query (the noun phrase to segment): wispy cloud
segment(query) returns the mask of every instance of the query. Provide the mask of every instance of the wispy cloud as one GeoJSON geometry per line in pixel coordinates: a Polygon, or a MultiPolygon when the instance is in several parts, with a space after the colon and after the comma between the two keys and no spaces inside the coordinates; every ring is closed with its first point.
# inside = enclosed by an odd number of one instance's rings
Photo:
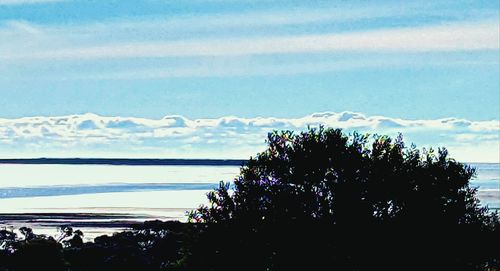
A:
{"type": "MultiPolygon", "coordinates": [[[[142,67],[138,65],[131,67],[116,68],[116,65],[109,64],[110,69],[97,72],[75,72],[65,75],[64,80],[147,80],[177,78],[224,77],[239,76],[269,76],[311,74],[368,69],[416,67],[454,67],[466,65],[470,67],[483,66],[497,67],[499,63],[487,59],[483,56],[477,56],[475,60],[465,59],[460,55],[441,57],[434,55],[426,57],[418,54],[410,55],[380,53],[374,56],[369,56],[365,54],[357,54],[358,58],[340,56],[340,54],[328,54],[312,57],[306,59],[291,57],[273,57],[274,61],[262,61],[262,57],[257,59],[253,58],[235,56],[218,59],[208,58],[201,58],[197,61],[192,61],[192,65],[184,65],[175,63],[142,67]]],[[[48,80],[61,80],[60,76],[51,76],[40,74],[36,78],[48,80]]],[[[59,62],[55,62],[60,70],[64,72],[64,65],[59,62]]],[[[113,63],[111,60],[105,63],[113,63]]]]}
{"type": "Polygon", "coordinates": [[[183,41],[155,42],[121,43],[98,46],[75,47],[32,51],[7,54],[0,54],[0,59],[48,59],[52,60],[77,59],[141,58],[208,56],[232,56],[295,53],[348,51],[419,52],[442,51],[483,50],[494,50],[499,48],[499,27],[497,22],[482,22],[480,23],[423,27],[374,30],[342,34],[302,35],[297,36],[239,39],[183,41]]]}
{"type": "Polygon", "coordinates": [[[346,130],[395,135],[400,131],[415,142],[437,147],[445,145],[452,150],[459,150],[457,158],[468,161],[485,159],[499,161],[495,157],[498,152],[500,124],[499,120],[489,121],[473,121],[452,118],[429,120],[409,120],[379,116],[366,116],[360,113],[348,112],[335,113],[327,112],[314,114],[300,118],[243,118],[228,116],[215,119],[190,119],[180,116],[167,116],[161,119],[152,119],[125,117],[106,117],[90,114],[55,117],[34,117],[15,119],[0,119],[0,154],[4,156],[79,156],[106,155],[158,157],[168,156],[193,157],[229,157],[246,158],[262,150],[267,133],[275,129],[305,130],[307,126],[323,126],[342,128],[346,130]],[[478,148],[487,151],[473,157],[462,150],[478,148]],[[99,150],[106,150],[102,154],[99,150]]]}
{"type": "Polygon", "coordinates": [[[14,30],[19,33],[25,33],[31,35],[38,35],[43,34],[43,31],[38,27],[33,24],[30,23],[25,21],[14,20],[10,20],[3,23],[11,29],[14,30]]]}
{"type": "Polygon", "coordinates": [[[264,75],[303,74],[391,66],[448,65],[491,64],[491,57],[484,63],[485,58],[472,57],[457,60],[443,57],[422,61],[413,54],[497,51],[499,47],[498,14],[489,9],[472,10],[465,21],[463,11],[451,10],[444,15],[437,13],[434,5],[418,5],[406,4],[398,7],[383,4],[346,7],[327,6],[322,9],[301,7],[284,9],[229,11],[217,13],[185,14],[180,15],[110,18],[98,21],[40,24],[24,20],[0,21],[0,61],[1,78],[11,79],[21,77],[55,80],[104,80],[157,79],[176,77],[257,76],[264,75]],[[312,57],[308,59],[295,56],[319,54],[351,55],[344,59],[328,56],[322,59],[312,57]],[[388,24],[383,22],[389,21],[399,22],[402,18],[413,24],[388,24]],[[419,17],[432,18],[420,24],[419,17]],[[374,59],[375,54],[384,55],[384,59],[374,59]],[[135,63],[130,63],[138,59],[142,61],[135,63]],[[287,61],[279,61],[288,57],[287,61]]]}
{"type": "Polygon", "coordinates": [[[33,4],[50,3],[57,2],[64,2],[69,0],[0,0],[0,6],[3,5],[14,5],[33,4]]]}

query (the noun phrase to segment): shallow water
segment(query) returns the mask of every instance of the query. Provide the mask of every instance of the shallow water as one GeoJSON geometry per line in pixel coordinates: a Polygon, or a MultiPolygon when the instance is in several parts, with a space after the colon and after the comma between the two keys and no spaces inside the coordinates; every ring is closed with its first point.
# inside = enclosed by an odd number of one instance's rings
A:
{"type": "MultiPolygon", "coordinates": [[[[239,172],[239,167],[233,166],[121,166],[99,165],[7,165],[0,165],[0,212],[4,213],[19,212],[49,212],[61,210],[75,209],[94,211],[109,208],[126,210],[139,209],[149,212],[147,208],[194,208],[205,202],[205,193],[217,186],[218,181],[232,181],[239,172]]],[[[495,208],[500,207],[500,164],[471,164],[477,171],[477,177],[471,181],[471,185],[479,188],[479,196],[483,198],[483,203],[495,208]]]]}
{"type": "Polygon", "coordinates": [[[0,168],[0,213],[66,213],[70,212],[89,213],[112,213],[142,215],[150,219],[177,219],[184,220],[186,210],[193,209],[206,202],[206,192],[216,187],[220,180],[232,181],[239,172],[239,167],[231,166],[122,166],[100,165],[8,165],[2,164],[0,168]]]}
{"type": "MultiPolygon", "coordinates": [[[[73,222],[78,223],[92,236],[106,233],[121,229],[121,227],[102,226],[96,227],[98,223],[105,224],[111,222],[141,221],[149,219],[167,219],[185,220],[187,211],[207,202],[205,193],[217,186],[220,180],[231,181],[239,174],[239,167],[233,166],[122,166],[100,165],[9,165],[1,164],[0,169],[0,214],[13,213],[65,213],[118,214],[117,218],[77,218],[73,220],[64,219],[60,221],[55,218],[42,220],[34,219],[12,222],[0,221],[0,224],[19,226],[19,223],[27,223],[43,232],[54,232],[55,224],[73,222]],[[93,222],[85,226],[82,221],[93,222]]],[[[477,171],[477,177],[471,181],[471,186],[478,187],[481,203],[492,208],[500,208],[500,164],[471,164],[477,171]]]]}

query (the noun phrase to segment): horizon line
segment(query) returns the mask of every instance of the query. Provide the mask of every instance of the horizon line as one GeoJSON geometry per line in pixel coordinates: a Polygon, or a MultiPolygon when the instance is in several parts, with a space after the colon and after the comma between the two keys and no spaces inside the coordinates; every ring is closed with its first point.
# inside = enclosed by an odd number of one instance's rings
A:
{"type": "MultiPolygon", "coordinates": [[[[217,166],[243,166],[250,159],[199,158],[121,158],[87,157],[38,157],[34,158],[0,158],[0,165],[4,164],[8,164],[57,165],[136,165],[175,165],[182,166],[180,165],[217,166]]],[[[500,162],[463,161],[456,160],[460,163],[469,164],[500,164],[500,162]]]]}
{"type": "Polygon", "coordinates": [[[142,166],[157,165],[188,166],[242,166],[249,160],[237,159],[215,159],[193,158],[189,159],[183,158],[52,158],[42,157],[40,158],[0,158],[0,164],[22,164],[43,165],[41,164],[50,165],[119,165],[142,166]]]}

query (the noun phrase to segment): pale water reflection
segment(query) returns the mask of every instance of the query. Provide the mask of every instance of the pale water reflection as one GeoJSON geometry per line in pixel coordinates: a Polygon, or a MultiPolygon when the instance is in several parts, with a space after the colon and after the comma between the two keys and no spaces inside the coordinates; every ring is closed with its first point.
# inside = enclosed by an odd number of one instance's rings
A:
{"type": "MultiPolygon", "coordinates": [[[[54,233],[57,224],[70,223],[77,225],[88,233],[87,238],[122,229],[129,223],[153,219],[186,221],[186,212],[207,202],[206,193],[217,185],[220,180],[233,181],[239,172],[239,167],[233,166],[118,166],[96,165],[0,165],[0,215],[4,214],[0,219],[0,225],[16,227],[27,224],[38,229],[42,232],[54,233]],[[28,216],[24,219],[11,219],[6,214],[40,214],[42,213],[68,215],[59,217],[46,217],[28,216]],[[74,216],[69,214],[96,214],[96,216],[74,216]],[[103,214],[114,215],[110,217],[101,216],[103,214]]],[[[500,208],[500,164],[471,164],[477,168],[478,176],[470,183],[479,189],[479,196],[482,203],[492,208],[500,208]]]]}

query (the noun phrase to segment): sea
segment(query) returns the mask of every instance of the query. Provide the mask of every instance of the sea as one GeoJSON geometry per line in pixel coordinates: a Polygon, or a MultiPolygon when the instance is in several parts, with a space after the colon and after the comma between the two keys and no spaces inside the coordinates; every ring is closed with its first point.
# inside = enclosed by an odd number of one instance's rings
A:
{"type": "MultiPolygon", "coordinates": [[[[141,221],[154,219],[186,221],[186,212],[207,203],[206,193],[216,187],[220,181],[232,181],[237,177],[240,167],[235,165],[130,165],[84,164],[0,164],[0,227],[19,227],[25,224],[38,229],[41,233],[56,234],[54,230],[57,223],[71,223],[85,229],[89,238],[102,234],[108,234],[127,227],[127,221],[141,221]]],[[[481,204],[492,209],[500,209],[500,164],[492,163],[470,163],[477,171],[477,177],[471,181],[471,185],[477,188],[481,204]]]]}

